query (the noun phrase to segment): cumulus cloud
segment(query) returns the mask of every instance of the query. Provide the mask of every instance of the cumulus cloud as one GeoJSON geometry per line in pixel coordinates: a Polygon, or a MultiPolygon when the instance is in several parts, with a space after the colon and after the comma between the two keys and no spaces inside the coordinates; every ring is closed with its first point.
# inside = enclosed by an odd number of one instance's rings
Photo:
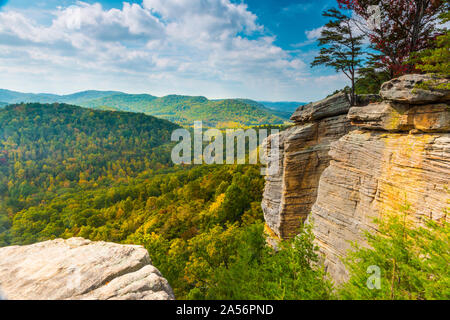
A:
{"type": "Polygon", "coordinates": [[[52,28],[65,32],[79,32],[104,41],[117,41],[138,38],[145,38],[149,39],[162,37],[164,31],[164,27],[161,22],[148,11],[137,4],[123,3],[123,10],[113,9],[107,11],[103,10],[102,6],[98,3],[91,5],[81,2],[76,6],[72,6],[66,9],[60,10],[57,14],[57,18],[54,20],[52,28]]]}
{"type": "Polygon", "coordinates": [[[324,26],[310,30],[305,31],[306,36],[308,40],[315,40],[319,38],[321,35],[322,30],[323,32],[324,26]]]}
{"type": "MultiPolygon", "coordinates": [[[[124,2],[122,8],[105,9],[100,3],[89,4],[81,1],[71,6],[54,10],[51,22],[45,25],[37,22],[25,14],[13,11],[0,12],[0,69],[11,75],[9,83],[25,86],[23,74],[27,74],[31,82],[41,77],[43,89],[71,87],[81,89],[88,85],[96,89],[119,89],[131,91],[147,91],[155,94],[179,91],[215,96],[260,96],[266,99],[292,95],[304,81],[308,69],[303,61],[275,45],[275,37],[267,36],[263,26],[259,24],[257,16],[250,11],[246,5],[233,3],[229,0],[144,0],[140,5],[124,2]]],[[[313,38],[318,31],[312,30],[307,36],[313,38]]],[[[0,86],[6,85],[0,79],[0,86]]]]}

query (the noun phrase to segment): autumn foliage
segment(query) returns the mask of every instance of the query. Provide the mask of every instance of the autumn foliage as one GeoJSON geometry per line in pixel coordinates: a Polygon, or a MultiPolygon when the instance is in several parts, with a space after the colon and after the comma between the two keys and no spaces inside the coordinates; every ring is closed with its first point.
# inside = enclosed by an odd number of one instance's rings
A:
{"type": "Polygon", "coordinates": [[[362,30],[369,38],[373,48],[379,52],[376,58],[377,67],[387,68],[392,78],[401,74],[413,72],[415,67],[407,62],[412,53],[428,48],[433,39],[439,34],[439,30],[437,26],[438,21],[437,17],[445,8],[445,1],[439,0],[337,0],[340,7],[353,10],[360,19],[367,21],[374,18],[373,13],[369,8],[373,5],[377,5],[381,13],[376,22],[371,28],[361,27],[362,30]]]}

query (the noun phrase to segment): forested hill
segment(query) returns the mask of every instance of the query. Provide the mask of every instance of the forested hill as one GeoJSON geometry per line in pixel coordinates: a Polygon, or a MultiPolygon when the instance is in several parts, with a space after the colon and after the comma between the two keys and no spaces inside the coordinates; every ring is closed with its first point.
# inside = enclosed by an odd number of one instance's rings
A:
{"type": "Polygon", "coordinates": [[[289,119],[289,114],[277,113],[254,101],[239,99],[209,100],[203,97],[172,95],[159,98],[149,95],[114,94],[114,95],[96,99],[81,103],[82,106],[91,108],[112,107],[121,110],[137,112],[141,112],[163,118],[184,125],[192,125],[195,120],[202,120],[205,126],[216,127],[224,127],[247,126],[266,124],[281,124],[289,119]]]}
{"type": "Polygon", "coordinates": [[[205,126],[214,127],[225,127],[248,126],[267,124],[281,124],[290,118],[290,112],[287,112],[269,108],[253,100],[241,99],[232,99],[210,100],[204,97],[173,95],[158,97],[146,94],[129,94],[111,91],[88,91],[62,96],[47,94],[28,94],[5,90],[0,90],[0,104],[10,103],[33,102],[47,103],[54,102],[67,103],[95,109],[108,110],[117,110],[135,112],[140,112],[166,119],[182,125],[192,125],[195,120],[202,120],[205,126]]]}
{"type": "Polygon", "coordinates": [[[170,155],[170,139],[172,131],[179,126],[167,121],[143,114],[94,110],[63,104],[22,104],[8,106],[0,110],[0,215],[11,215],[27,207],[42,202],[44,191],[61,192],[66,188],[71,188],[83,185],[101,185],[124,180],[147,171],[171,166],[170,155]]]}

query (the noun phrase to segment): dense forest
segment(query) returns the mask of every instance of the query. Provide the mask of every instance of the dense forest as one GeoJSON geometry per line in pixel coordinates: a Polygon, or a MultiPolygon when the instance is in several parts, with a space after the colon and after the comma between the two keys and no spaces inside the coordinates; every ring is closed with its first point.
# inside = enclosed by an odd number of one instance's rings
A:
{"type": "MultiPolygon", "coordinates": [[[[170,122],[141,114],[90,110],[63,104],[42,105],[38,104],[22,104],[8,106],[0,111],[0,200],[1,229],[5,229],[5,216],[11,217],[16,213],[31,206],[44,202],[68,190],[79,187],[93,187],[123,181],[145,171],[165,168],[171,165],[169,144],[171,132],[178,127],[170,122]]],[[[3,242],[7,239],[3,236],[3,242]]]]}
{"type": "Polygon", "coordinates": [[[205,126],[216,127],[233,127],[245,125],[270,124],[281,124],[288,119],[288,115],[284,114],[284,119],[274,115],[272,111],[253,101],[249,100],[234,99],[220,100],[209,100],[204,97],[199,97],[171,95],[160,98],[147,95],[137,95],[117,94],[110,96],[88,101],[81,104],[86,107],[95,108],[103,106],[107,106],[117,108],[121,110],[142,112],[170,120],[170,121],[185,125],[192,125],[195,120],[202,119],[205,126]]]}
{"type": "MultiPolygon", "coordinates": [[[[263,237],[263,219],[260,205],[264,183],[259,167],[247,165],[174,167],[169,163],[170,132],[178,126],[143,114],[91,110],[63,104],[33,104],[11,105],[0,111],[0,144],[2,148],[0,159],[1,188],[0,199],[0,246],[32,243],[60,237],[65,238],[76,236],[97,240],[142,244],[148,249],[154,263],[169,280],[179,298],[233,298],[237,294],[225,289],[224,282],[230,266],[241,266],[245,259],[268,259],[268,264],[274,258],[263,237]],[[246,256],[250,252],[254,252],[254,256],[246,256]]],[[[318,293],[303,293],[303,297],[328,297],[330,284],[323,282],[321,273],[308,267],[312,278],[307,278],[322,288],[318,293]]],[[[242,294],[263,298],[268,296],[252,290],[242,294]]],[[[266,285],[278,287],[275,282],[266,281],[266,285]]],[[[275,299],[280,292],[278,288],[273,294],[275,299]]],[[[282,272],[288,280],[290,273],[282,272]]]]}

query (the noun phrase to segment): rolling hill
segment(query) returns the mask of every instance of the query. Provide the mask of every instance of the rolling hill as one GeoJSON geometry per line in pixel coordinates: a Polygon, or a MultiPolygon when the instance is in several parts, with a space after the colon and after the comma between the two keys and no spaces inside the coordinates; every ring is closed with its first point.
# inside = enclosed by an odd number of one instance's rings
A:
{"type": "Polygon", "coordinates": [[[90,100],[81,104],[82,106],[92,108],[98,108],[106,106],[115,108],[126,111],[141,112],[165,119],[184,125],[193,125],[194,121],[198,120],[202,120],[204,125],[210,127],[230,127],[244,125],[277,124],[281,124],[288,120],[290,115],[275,112],[252,100],[236,99],[212,100],[199,96],[191,96],[171,95],[159,98],[149,95],[114,94],[106,97],[90,100]]]}
{"type": "Polygon", "coordinates": [[[88,108],[113,111],[124,111],[144,113],[168,120],[186,126],[191,126],[197,120],[202,120],[205,127],[216,127],[223,128],[228,127],[251,126],[266,124],[282,124],[290,119],[291,112],[267,107],[255,101],[246,99],[232,99],[210,100],[204,97],[195,96],[170,95],[163,97],[157,97],[146,94],[129,94],[113,91],[86,91],[68,95],[38,94],[21,93],[7,90],[0,90],[0,100],[4,105],[12,103],[30,102],[51,103],[57,102],[77,105],[88,108]]]}

